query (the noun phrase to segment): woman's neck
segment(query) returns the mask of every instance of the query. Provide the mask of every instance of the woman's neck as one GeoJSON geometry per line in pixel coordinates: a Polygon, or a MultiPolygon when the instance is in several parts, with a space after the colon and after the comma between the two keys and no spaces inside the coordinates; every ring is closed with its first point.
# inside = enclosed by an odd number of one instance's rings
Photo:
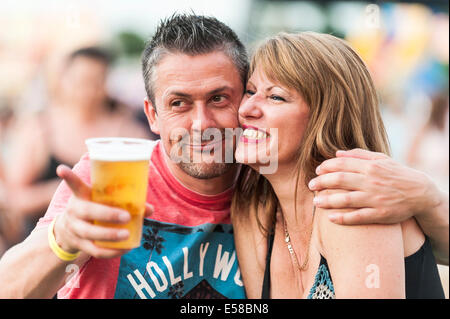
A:
{"type": "Polygon", "coordinates": [[[272,187],[279,201],[283,216],[289,226],[288,228],[297,226],[304,227],[305,225],[310,226],[313,205],[312,203],[314,195],[303,182],[304,176],[300,174],[298,181],[297,195],[295,193],[297,182],[297,174],[291,174],[296,171],[295,165],[292,167],[279,167],[275,174],[265,175],[272,187]]]}

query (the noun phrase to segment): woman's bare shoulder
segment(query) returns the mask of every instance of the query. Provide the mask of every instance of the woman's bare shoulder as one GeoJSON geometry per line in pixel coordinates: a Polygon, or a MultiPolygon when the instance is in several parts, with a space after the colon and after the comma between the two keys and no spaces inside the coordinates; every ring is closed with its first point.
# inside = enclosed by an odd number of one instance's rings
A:
{"type": "Polygon", "coordinates": [[[149,138],[149,130],[150,130],[149,126],[142,123],[138,121],[130,107],[121,105],[119,109],[109,114],[111,122],[118,127],[119,131],[119,135],[131,137],[144,138],[149,138]]]}
{"type": "Polygon", "coordinates": [[[379,224],[361,225],[339,225],[332,222],[328,217],[329,211],[316,208],[322,253],[327,260],[335,289],[337,298],[354,298],[358,296],[362,298],[404,298],[404,277],[403,242],[400,224],[383,225],[379,224]],[[368,276],[367,272],[371,270],[375,266],[383,275],[379,281],[383,289],[368,289],[365,280],[368,276]]]}
{"type": "Polygon", "coordinates": [[[29,183],[37,177],[46,164],[48,153],[48,142],[46,139],[46,127],[43,122],[41,113],[31,115],[22,115],[17,118],[11,128],[12,133],[8,138],[9,152],[5,164],[8,172],[7,176],[13,184],[25,184],[29,183]]]}

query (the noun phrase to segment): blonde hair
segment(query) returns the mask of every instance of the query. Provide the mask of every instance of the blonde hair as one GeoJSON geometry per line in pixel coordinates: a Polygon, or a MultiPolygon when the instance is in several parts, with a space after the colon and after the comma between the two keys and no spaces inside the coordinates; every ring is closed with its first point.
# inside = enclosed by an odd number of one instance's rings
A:
{"type": "MultiPolygon", "coordinates": [[[[325,160],[335,157],[336,151],[358,148],[389,154],[388,140],[378,107],[378,99],[376,90],[367,67],[355,51],[344,41],[331,35],[312,32],[304,32],[296,34],[281,33],[264,41],[253,54],[250,65],[249,76],[258,68],[272,81],[288,88],[297,90],[309,107],[309,121],[303,135],[297,158],[297,182],[295,192],[295,200],[301,175],[305,185],[316,176],[315,171],[316,167],[325,160]]],[[[266,178],[249,167],[245,167],[241,172],[233,198],[231,211],[233,216],[248,216],[250,211],[256,212],[258,224],[263,231],[268,231],[260,222],[259,214],[263,213],[274,223],[278,200],[270,184],[266,178]],[[262,213],[257,211],[261,204],[264,208],[262,213]]]]}

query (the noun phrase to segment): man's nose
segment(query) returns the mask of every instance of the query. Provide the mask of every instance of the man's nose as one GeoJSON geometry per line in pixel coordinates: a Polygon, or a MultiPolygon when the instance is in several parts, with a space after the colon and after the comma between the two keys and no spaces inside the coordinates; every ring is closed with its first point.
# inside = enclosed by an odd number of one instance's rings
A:
{"type": "Polygon", "coordinates": [[[210,128],[214,128],[217,126],[213,113],[204,105],[199,105],[195,108],[194,113],[192,119],[192,130],[195,131],[202,132],[207,129],[210,128]]]}
{"type": "Polygon", "coordinates": [[[262,115],[261,107],[262,103],[261,99],[263,99],[255,94],[254,94],[242,102],[239,108],[239,117],[244,118],[260,118],[262,115]]]}

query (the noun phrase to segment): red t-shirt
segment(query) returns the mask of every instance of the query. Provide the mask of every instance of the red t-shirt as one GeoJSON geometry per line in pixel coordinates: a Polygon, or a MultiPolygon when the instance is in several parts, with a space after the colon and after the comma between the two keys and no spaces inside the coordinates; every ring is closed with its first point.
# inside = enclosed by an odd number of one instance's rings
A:
{"type": "MultiPolygon", "coordinates": [[[[58,292],[58,298],[244,298],[245,295],[236,256],[230,219],[230,205],[233,188],[215,196],[205,196],[187,189],[172,175],[165,161],[161,144],[156,140],[150,162],[147,201],[155,207],[152,217],[144,220],[143,233],[141,246],[132,250],[123,256],[111,259],[97,259],[92,256],[58,292]]],[[[66,183],[62,182],[55,193],[45,216],[38,222],[37,227],[47,227],[56,215],[63,213],[72,194],[66,183]]],[[[90,185],[90,160],[86,153],[72,170],[84,181],[90,185]]],[[[78,268],[67,268],[71,271],[78,268]]]]}

